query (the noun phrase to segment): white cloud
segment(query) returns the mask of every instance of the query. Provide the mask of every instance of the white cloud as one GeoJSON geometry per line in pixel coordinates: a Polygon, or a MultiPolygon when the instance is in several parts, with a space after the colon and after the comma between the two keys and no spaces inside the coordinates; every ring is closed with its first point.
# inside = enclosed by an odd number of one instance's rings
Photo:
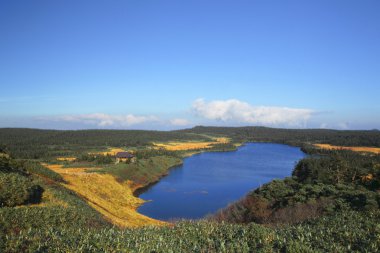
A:
{"type": "Polygon", "coordinates": [[[253,106],[247,103],[235,99],[223,100],[219,100],[208,102],[202,99],[197,99],[192,106],[193,111],[196,115],[206,119],[237,124],[254,124],[274,126],[306,127],[306,122],[313,115],[313,110],[305,109],[282,107],[258,106],[253,106]]]}
{"type": "Polygon", "coordinates": [[[93,114],[69,115],[53,117],[55,118],[52,120],[59,121],[72,122],[90,125],[95,125],[99,127],[126,127],[146,123],[160,121],[156,116],[137,116],[132,114],[122,115],[113,115],[102,113],[95,113],[93,114]]]}
{"type": "Polygon", "coordinates": [[[196,99],[192,105],[192,112],[201,118],[197,120],[191,117],[191,122],[186,114],[179,117],[168,118],[162,115],[161,116],[165,118],[160,118],[154,115],[137,115],[131,114],[115,115],[103,113],[80,114],[42,117],[34,118],[41,122],[50,126],[74,129],[89,128],[127,128],[132,127],[140,129],[173,129],[184,127],[189,127],[195,124],[228,125],[230,126],[245,125],[260,125],[282,127],[306,127],[306,123],[310,117],[314,115],[313,111],[309,109],[305,109],[282,107],[258,106],[254,106],[236,99],[224,100],[206,101],[202,99],[196,99]]]}
{"type": "Polygon", "coordinates": [[[180,118],[178,118],[170,120],[170,124],[176,126],[184,126],[189,125],[191,124],[189,120],[180,118]]]}

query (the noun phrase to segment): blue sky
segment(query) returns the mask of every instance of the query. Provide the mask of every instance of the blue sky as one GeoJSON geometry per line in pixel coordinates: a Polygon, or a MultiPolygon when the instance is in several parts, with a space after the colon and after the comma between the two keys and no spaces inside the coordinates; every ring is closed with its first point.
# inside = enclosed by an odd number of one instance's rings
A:
{"type": "Polygon", "coordinates": [[[351,1],[347,0],[279,1],[201,1],[79,1],[75,0],[55,1],[15,1],[0,1],[0,127],[27,127],[69,129],[90,128],[106,128],[177,129],[201,124],[214,125],[261,125],[278,127],[356,129],[380,128],[380,14],[380,0],[351,1]]]}

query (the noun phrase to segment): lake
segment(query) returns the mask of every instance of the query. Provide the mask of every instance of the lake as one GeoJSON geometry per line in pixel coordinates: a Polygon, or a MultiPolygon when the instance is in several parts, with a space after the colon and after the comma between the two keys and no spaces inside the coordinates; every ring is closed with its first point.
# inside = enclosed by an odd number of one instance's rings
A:
{"type": "Polygon", "coordinates": [[[239,147],[237,151],[225,152],[207,152],[198,154],[184,159],[183,165],[171,169],[169,174],[144,192],[138,196],[145,200],[151,200],[140,207],[137,212],[156,219],[167,220],[183,218],[188,219],[196,219],[212,213],[243,197],[252,190],[274,179],[281,179],[290,175],[296,163],[306,155],[299,148],[285,145],[268,143],[248,143],[243,146],[239,147]]]}

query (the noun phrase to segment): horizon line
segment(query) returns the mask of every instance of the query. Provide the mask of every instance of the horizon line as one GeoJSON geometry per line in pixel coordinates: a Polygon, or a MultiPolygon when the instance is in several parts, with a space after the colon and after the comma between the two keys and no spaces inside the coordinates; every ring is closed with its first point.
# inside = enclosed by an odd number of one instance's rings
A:
{"type": "Polygon", "coordinates": [[[345,129],[323,128],[296,128],[274,127],[262,126],[258,125],[252,126],[227,126],[199,125],[193,126],[195,127],[168,130],[150,129],[149,130],[145,129],[129,129],[95,128],[71,129],[63,129],[43,128],[21,127],[0,127],[0,130],[9,129],[21,129],[30,130],[53,131],[93,131],[97,130],[104,131],[144,131],[149,132],[147,131],[164,132],[170,132],[188,130],[201,127],[208,128],[263,128],[283,130],[298,130],[302,131],[307,130],[320,130],[331,131],[350,132],[369,131],[367,132],[374,131],[380,131],[380,130],[376,128],[370,129],[345,129]]]}

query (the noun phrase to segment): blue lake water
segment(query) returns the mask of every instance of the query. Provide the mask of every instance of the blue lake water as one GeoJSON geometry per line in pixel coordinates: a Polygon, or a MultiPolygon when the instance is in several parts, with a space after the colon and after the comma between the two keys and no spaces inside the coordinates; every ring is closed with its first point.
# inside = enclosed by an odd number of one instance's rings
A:
{"type": "Polygon", "coordinates": [[[268,143],[247,143],[236,151],[228,152],[208,152],[195,155],[185,159],[183,165],[173,168],[168,175],[139,196],[140,198],[151,201],[144,204],[138,209],[139,212],[150,217],[162,220],[178,219],[179,218],[194,219],[201,218],[208,214],[211,214],[246,195],[250,191],[274,179],[280,179],[291,175],[291,173],[296,163],[306,155],[298,148],[285,145],[268,143]]]}

